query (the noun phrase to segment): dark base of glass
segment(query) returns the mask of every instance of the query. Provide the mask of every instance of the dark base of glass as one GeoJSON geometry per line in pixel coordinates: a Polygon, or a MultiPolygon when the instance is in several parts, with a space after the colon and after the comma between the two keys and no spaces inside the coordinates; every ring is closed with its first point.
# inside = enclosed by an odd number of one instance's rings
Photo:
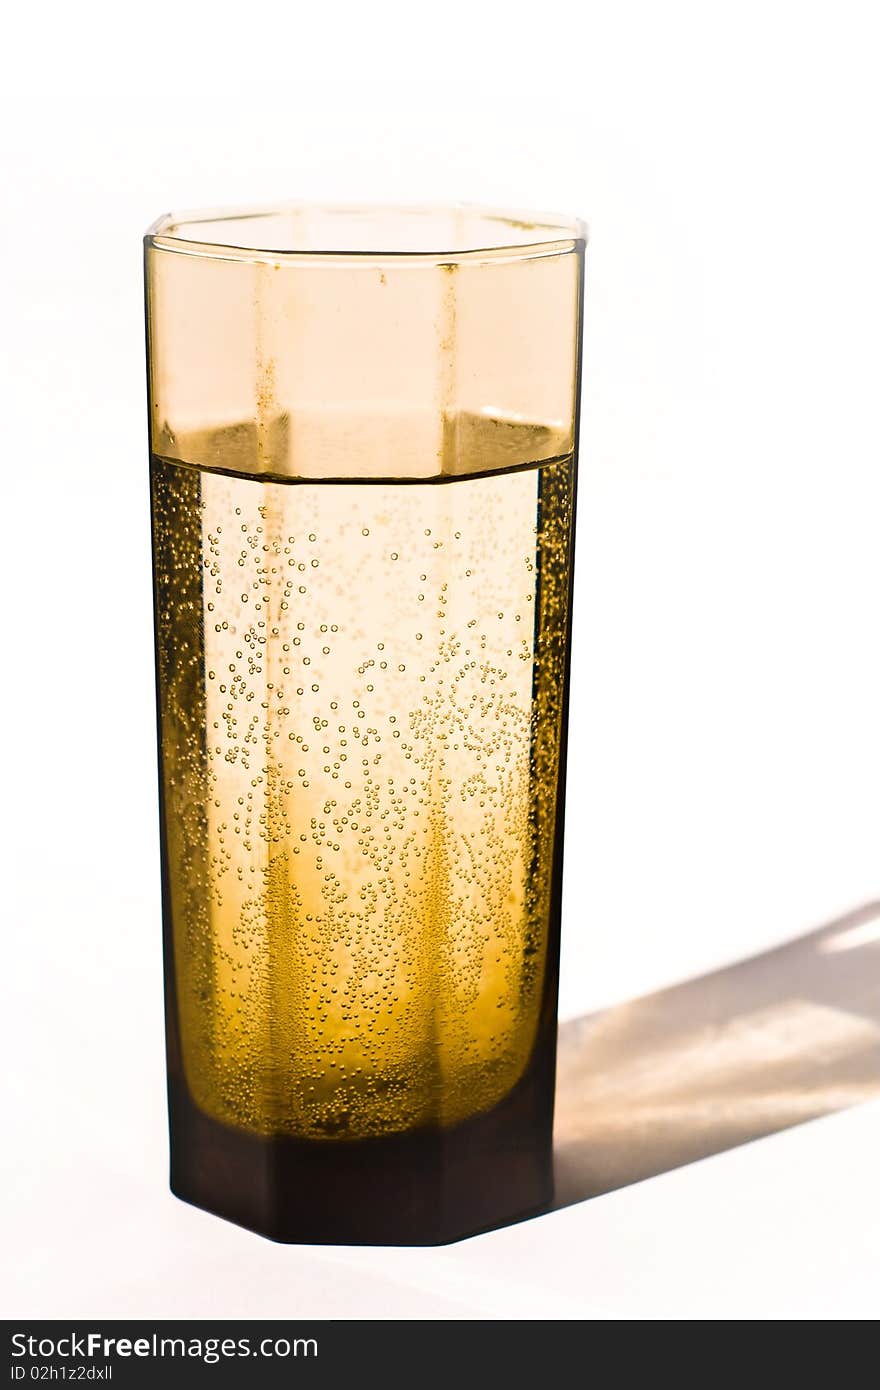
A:
{"type": "Polygon", "coordinates": [[[553,1200],[552,1109],[554,1057],[539,1047],[525,1076],[498,1106],[449,1130],[429,1130],[360,1141],[304,1141],[285,1137],[259,1138],[225,1126],[198,1111],[181,1081],[170,1082],[171,1190],[182,1199],[276,1241],[290,1243],[360,1245],[432,1245],[450,1242],[540,1211],[553,1200]]]}

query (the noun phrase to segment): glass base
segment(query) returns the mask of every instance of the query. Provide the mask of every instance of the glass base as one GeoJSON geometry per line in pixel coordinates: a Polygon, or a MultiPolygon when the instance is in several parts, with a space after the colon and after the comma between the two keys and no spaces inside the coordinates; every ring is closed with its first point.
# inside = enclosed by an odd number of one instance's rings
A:
{"type": "Polygon", "coordinates": [[[553,1200],[552,1117],[556,1022],[536,1048],[529,1069],[511,1093],[493,1109],[448,1130],[433,1129],[359,1141],[303,1141],[284,1136],[264,1138],[229,1128],[197,1110],[184,1083],[172,1078],[169,1084],[171,1143],[171,1190],[181,1199],[282,1243],[361,1245],[430,1245],[447,1243],[537,1213],[553,1200]]]}

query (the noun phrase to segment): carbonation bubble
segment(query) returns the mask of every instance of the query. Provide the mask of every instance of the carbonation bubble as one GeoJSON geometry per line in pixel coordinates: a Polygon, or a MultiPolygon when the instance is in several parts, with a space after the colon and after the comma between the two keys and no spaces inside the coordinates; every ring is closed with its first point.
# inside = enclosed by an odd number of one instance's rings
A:
{"type": "MultiPolygon", "coordinates": [[[[280,482],[152,460],[165,825],[181,1046],[187,1084],[203,1112],[242,1131],[338,1142],[461,1121],[493,1106],[512,1090],[528,1062],[541,1008],[549,916],[567,609],[572,480],[571,459],[480,476],[479,432],[471,472],[444,484],[280,482]]],[[[519,463],[540,457],[542,435],[523,425],[519,463]]],[[[214,456],[235,458],[242,435],[212,433],[214,456]]]]}

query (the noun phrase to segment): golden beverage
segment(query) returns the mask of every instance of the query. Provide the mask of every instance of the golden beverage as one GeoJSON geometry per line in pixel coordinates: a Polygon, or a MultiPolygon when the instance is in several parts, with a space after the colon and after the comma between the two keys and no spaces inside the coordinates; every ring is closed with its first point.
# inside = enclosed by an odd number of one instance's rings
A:
{"type": "Polygon", "coordinates": [[[511,1092],[529,1064],[541,1015],[551,918],[570,577],[573,457],[545,457],[547,430],[485,418],[468,423],[466,456],[453,476],[395,479],[393,458],[385,480],[310,481],[241,471],[240,430],[173,441],[181,460],[154,455],[151,461],[166,882],[183,1074],[196,1106],[214,1120],[251,1134],[339,1142],[456,1124],[489,1110],[511,1092]]]}

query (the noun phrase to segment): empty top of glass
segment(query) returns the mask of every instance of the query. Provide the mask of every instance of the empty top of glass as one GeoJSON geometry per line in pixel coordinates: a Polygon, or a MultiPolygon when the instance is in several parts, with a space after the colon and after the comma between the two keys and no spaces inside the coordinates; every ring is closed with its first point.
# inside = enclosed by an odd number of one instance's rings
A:
{"type": "Polygon", "coordinates": [[[475,255],[499,255],[518,258],[572,251],[585,240],[585,226],[580,220],[462,205],[432,207],[328,206],[293,204],[272,207],[169,214],[160,217],[147,232],[147,241],[156,247],[191,254],[222,258],[347,256],[436,258],[452,261],[475,255]]]}

